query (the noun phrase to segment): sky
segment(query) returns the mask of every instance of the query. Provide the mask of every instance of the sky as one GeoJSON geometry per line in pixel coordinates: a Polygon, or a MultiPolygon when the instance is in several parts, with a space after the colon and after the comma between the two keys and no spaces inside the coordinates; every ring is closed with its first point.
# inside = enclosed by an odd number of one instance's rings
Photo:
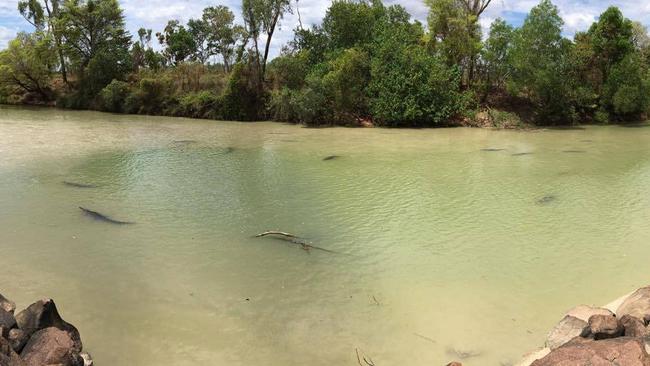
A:
{"type": "MultiPolygon", "coordinates": [[[[135,35],[140,27],[151,28],[154,33],[163,29],[168,20],[175,19],[184,22],[191,18],[199,18],[204,7],[222,5],[229,6],[237,15],[240,22],[239,12],[241,0],[119,0],[124,12],[128,29],[135,35]]],[[[571,38],[575,32],[587,29],[607,7],[614,5],[622,9],[624,15],[645,25],[650,25],[650,1],[640,0],[556,0],[552,1],[557,5],[565,22],[564,35],[571,38]]],[[[517,26],[521,25],[530,9],[537,4],[540,0],[494,0],[480,20],[484,29],[488,29],[489,25],[494,19],[501,17],[511,24],[517,26]]],[[[17,10],[17,0],[0,0],[0,49],[5,48],[8,41],[15,37],[17,31],[32,31],[31,27],[20,15],[17,10]]],[[[319,24],[331,1],[313,0],[292,0],[293,7],[298,2],[303,25],[319,24]]],[[[293,38],[292,30],[298,25],[298,18],[295,10],[293,14],[288,14],[281,22],[280,27],[273,41],[272,55],[277,55],[284,44],[293,38]]],[[[427,9],[422,0],[383,0],[386,5],[399,4],[405,7],[415,19],[426,22],[427,9]]]]}

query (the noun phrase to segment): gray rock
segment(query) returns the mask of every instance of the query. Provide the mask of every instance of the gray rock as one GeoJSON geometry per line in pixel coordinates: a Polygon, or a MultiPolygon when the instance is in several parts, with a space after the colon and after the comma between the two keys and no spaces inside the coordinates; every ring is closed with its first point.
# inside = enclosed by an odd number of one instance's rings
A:
{"type": "Polygon", "coordinates": [[[79,332],[74,326],[64,321],[60,316],[53,299],[44,299],[38,301],[16,315],[16,320],[19,328],[23,330],[30,337],[35,333],[45,328],[54,327],[59,329],[68,333],[73,340],[76,353],[82,352],[82,344],[79,332]]]}
{"type": "Polygon", "coordinates": [[[54,327],[44,329],[40,330],[33,334],[22,351],[21,356],[27,366],[42,366],[46,365],[69,366],[84,366],[83,360],[75,348],[75,343],[68,332],[59,329],[54,327]]]}
{"type": "Polygon", "coordinates": [[[7,339],[15,352],[20,353],[26,344],[29,338],[25,332],[20,329],[16,328],[11,330],[10,329],[7,339]]]}
{"type": "Polygon", "coordinates": [[[638,290],[629,296],[619,307],[616,313],[619,318],[625,315],[630,315],[637,318],[646,320],[647,325],[647,319],[650,318],[650,285],[649,287],[645,287],[638,290]]]}
{"type": "Polygon", "coordinates": [[[587,305],[579,305],[568,311],[565,315],[569,315],[588,322],[590,317],[594,315],[614,315],[614,313],[608,309],[592,307],[587,305]]]}
{"type": "Polygon", "coordinates": [[[0,332],[0,336],[5,337],[7,337],[9,330],[16,327],[16,319],[15,319],[13,314],[6,311],[2,309],[0,309],[0,328],[2,328],[2,331],[0,332]]]}
{"type": "Polygon", "coordinates": [[[589,326],[587,322],[573,316],[567,315],[552,329],[547,338],[546,346],[552,350],[556,349],[577,337],[586,336],[589,330],[589,326]]]}
{"type": "Polygon", "coordinates": [[[629,315],[623,315],[619,320],[624,329],[624,335],[627,337],[636,337],[643,338],[649,335],[647,328],[642,320],[629,315]]]}
{"type": "Polygon", "coordinates": [[[25,366],[24,362],[16,352],[12,348],[9,342],[5,338],[0,337],[0,366],[25,366]]]}
{"type": "Polygon", "coordinates": [[[617,318],[613,315],[594,315],[590,317],[589,322],[590,335],[591,335],[597,340],[615,338],[623,335],[624,329],[622,325],[617,318]]]}
{"type": "Polygon", "coordinates": [[[5,298],[1,293],[0,295],[0,309],[2,309],[8,312],[13,314],[16,308],[16,306],[14,302],[5,298]]]}
{"type": "Polygon", "coordinates": [[[624,337],[596,341],[579,337],[552,352],[542,359],[533,362],[531,366],[645,366],[650,366],[650,357],[646,351],[642,340],[638,338],[624,337]]]}

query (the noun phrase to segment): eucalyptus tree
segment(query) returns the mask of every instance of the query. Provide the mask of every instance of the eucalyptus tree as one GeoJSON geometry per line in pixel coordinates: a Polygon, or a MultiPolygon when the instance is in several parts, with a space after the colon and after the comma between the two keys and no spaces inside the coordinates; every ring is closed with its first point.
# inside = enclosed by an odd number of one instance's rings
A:
{"type": "Polygon", "coordinates": [[[50,34],[40,31],[30,33],[19,33],[17,37],[9,43],[8,48],[0,52],[0,87],[15,95],[28,94],[35,94],[44,102],[51,101],[53,94],[50,85],[52,72],[57,63],[57,54],[50,34]]]}
{"type": "Polygon", "coordinates": [[[131,37],[125,28],[124,16],[117,0],[68,0],[63,4],[57,26],[60,30],[66,54],[79,75],[80,85],[83,94],[87,97],[92,97],[114,79],[123,79],[127,73],[132,70],[130,52],[131,37]]]}
{"type": "Polygon", "coordinates": [[[18,3],[18,9],[22,16],[39,31],[46,30],[52,34],[59,60],[59,64],[63,80],[67,83],[67,75],[66,62],[62,45],[62,37],[57,22],[60,18],[60,9],[64,0],[20,0],[18,3]]]}
{"type": "Polygon", "coordinates": [[[481,49],[481,30],[479,22],[480,17],[490,5],[493,0],[425,0],[426,5],[430,8],[428,19],[429,27],[433,44],[446,58],[449,65],[459,65],[463,68],[465,76],[465,83],[471,84],[474,78],[476,62],[481,49]]]}
{"type": "Polygon", "coordinates": [[[290,0],[243,0],[242,5],[243,16],[248,33],[253,41],[255,52],[255,61],[259,74],[260,80],[264,79],[269,54],[272,40],[275,32],[280,21],[286,13],[290,13],[292,10],[290,0]],[[259,40],[262,34],[266,37],[263,55],[260,54],[259,40]]]}
{"type": "Polygon", "coordinates": [[[230,72],[231,67],[238,43],[246,41],[247,36],[243,26],[234,24],[235,17],[232,11],[226,6],[217,6],[204,9],[202,17],[202,21],[207,27],[207,42],[211,55],[219,55],[222,57],[225,71],[230,72]]]}

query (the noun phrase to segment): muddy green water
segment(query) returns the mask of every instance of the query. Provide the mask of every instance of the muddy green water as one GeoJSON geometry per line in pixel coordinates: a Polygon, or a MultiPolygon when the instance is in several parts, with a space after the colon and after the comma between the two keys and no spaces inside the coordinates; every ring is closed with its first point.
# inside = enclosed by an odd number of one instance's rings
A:
{"type": "Polygon", "coordinates": [[[579,303],[602,304],[650,280],[650,128],[588,127],[584,129],[525,132],[460,129],[427,130],[311,129],[275,123],[236,123],[2,107],[0,115],[0,292],[24,307],[37,298],[54,297],[65,319],[79,327],[86,347],[100,365],[312,365],[357,365],[355,347],[379,365],[443,365],[455,358],[467,365],[509,365],[543,342],[546,333],[565,310],[579,303]],[[315,245],[336,252],[306,251],[283,241],[251,237],[270,228],[301,234],[315,245]],[[135,224],[119,226],[96,221],[80,212],[80,205],[135,224]],[[98,188],[74,188],[62,181],[94,185],[98,188]],[[323,161],[330,154],[340,158],[323,161]]]}

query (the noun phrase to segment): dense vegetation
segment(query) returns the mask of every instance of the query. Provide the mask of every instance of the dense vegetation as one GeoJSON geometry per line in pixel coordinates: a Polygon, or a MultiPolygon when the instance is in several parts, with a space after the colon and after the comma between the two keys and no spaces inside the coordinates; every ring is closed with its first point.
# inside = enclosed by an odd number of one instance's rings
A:
{"type": "Polygon", "coordinates": [[[34,27],[33,33],[20,33],[0,55],[0,103],[51,104],[66,108],[95,109],[104,111],[237,120],[269,119],[310,124],[373,124],[383,126],[437,126],[459,124],[510,126],[519,124],[522,119],[542,124],[603,123],[642,119],[650,108],[650,38],[642,25],[625,18],[617,7],[608,8],[588,30],[575,35],[573,41],[562,36],[563,21],[551,0],[543,0],[533,8],[519,29],[497,18],[487,35],[483,35],[478,21],[492,0],[425,0],[430,10],[426,26],[415,20],[400,6],[386,6],[379,0],[334,0],[319,26],[295,28],[293,41],[283,47],[282,54],[271,60],[269,55],[274,35],[284,15],[295,10],[289,0],[242,0],[242,24],[236,24],[233,12],[225,6],[206,7],[200,19],[191,19],[186,25],[172,19],[160,33],[142,28],[135,37],[126,31],[124,17],[117,0],[21,0],[17,9],[34,27]],[[160,43],[159,52],[151,45],[156,39],[160,43]]]}

